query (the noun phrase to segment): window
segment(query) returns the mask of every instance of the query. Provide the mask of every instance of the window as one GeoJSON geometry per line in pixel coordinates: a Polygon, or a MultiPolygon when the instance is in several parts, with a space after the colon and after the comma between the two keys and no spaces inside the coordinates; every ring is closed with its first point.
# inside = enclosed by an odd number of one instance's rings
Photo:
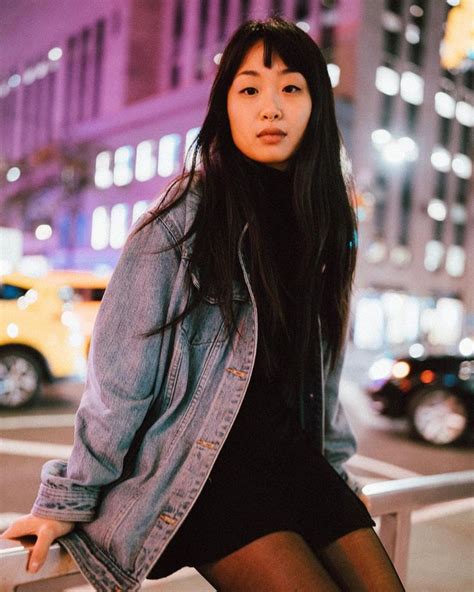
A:
{"type": "Polygon", "coordinates": [[[113,182],[112,161],[112,153],[109,151],[103,151],[97,155],[96,159],[95,176],[95,183],[96,187],[103,189],[107,188],[112,186],[113,182]]]}
{"type": "Polygon", "coordinates": [[[423,103],[424,85],[423,79],[418,75],[413,72],[403,72],[401,77],[400,92],[402,98],[409,103],[415,105],[419,105],[423,103]]]}
{"type": "Polygon", "coordinates": [[[26,294],[27,290],[11,284],[4,283],[0,283],[0,300],[15,300],[26,294]]]}
{"type": "Polygon", "coordinates": [[[441,146],[434,146],[431,156],[431,162],[433,167],[437,170],[441,172],[445,173],[449,172],[451,165],[451,155],[448,150],[441,146]]]}
{"type": "Polygon", "coordinates": [[[91,240],[92,249],[99,250],[105,249],[109,243],[109,238],[110,224],[109,217],[106,207],[100,206],[93,211],[92,219],[91,240]]]}
{"type": "Polygon", "coordinates": [[[133,206],[132,213],[132,224],[136,222],[141,215],[144,214],[148,207],[148,201],[144,200],[141,200],[136,202],[133,206]]]}
{"type": "Polygon", "coordinates": [[[456,102],[450,95],[444,92],[437,92],[435,96],[435,109],[438,114],[444,118],[452,119],[455,115],[456,102]]]}
{"type": "Polygon", "coordinates": [[[474,127],[474,106],[464,101],[459,101],[456,105],[455,111],[456,119],[463,125],[469,127],[474,127]]]}
{"type": "Polygon", "coordinates": [[[424,264],[426,270],[432,272],[438,270],[441,266],[443,259],[445,250],[442,242],[437,240],[432,240],[427,242],[425,247],[424,264]]]}
{"type": "Polygon", "coordinates": [[[467,155],[458,153],[454,155],[451,165],[454,172],[458,177],[465,179],[469,179],[472,174],[472,161],[467,155]]]}
{"type": "Polygon", "coordinates": [[[124,186],[130,183],[133,179],[133,160],[134,150],[132,146],[122,146],[115,151],[114,160],[113,180],[115,185],[120,186],[124,186]]]}
{"type": "Polygon", "coordinates": [[[460,277],[464,274],[465,266],[465,251],[463,247],[453,244],[448,247],[446,258],[446,272],[453,277],[460,277]]]}
{"type": "Polygon", "coordinates": [[[159,142],[158,159],[158,174],[162,177],[167,177],[172,175],[177,169],[179,162],[179,154],[180,138],[179,134],[169,134],[162,137],[159,142]]]}
{"type": "Polygon", "coordinates": [[[157,160],[156,156],[157,142],[150,140],[148,141],[144,141],[139,143],[136,150],[135,177],[138,181],[145,181],[150,179],[156,174],[157,160]]]}
{"type": "Polygon", "coordinates": [[[388,67],[384,66],[378,66],[376,73],[375,87],[381,92],[387,95],[393,96],[398,94],[399,90],[400,82],[400,77],[398,73],[394,70],[388,67]]]}
{"type": "Polygon", "coordinates": [[[110,225],[110,246],[116,249],[122,247],[127,237],[128,229],[127,221],[128,209],[127,204],[116,204],[111,208],[110,225]]]}

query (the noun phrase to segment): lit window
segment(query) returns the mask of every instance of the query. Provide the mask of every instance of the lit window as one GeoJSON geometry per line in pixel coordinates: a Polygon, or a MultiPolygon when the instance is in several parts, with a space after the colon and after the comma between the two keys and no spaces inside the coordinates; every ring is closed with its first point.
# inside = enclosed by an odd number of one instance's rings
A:
{"type": "Polygon", "coordinates": [[[410,250],[406,246],[400,245],[396,245],[391,249],[390,254],[390,259],[392,263],[400,267],[409,265],[412,259],[412,255],[410,250]]]}
{"type": "Polygon", "coordinates": [[[417,18],[420,18],[424,13],[423,9],[419,6],[415,4],[413,4],[409,7],[409,11],[411,15],[417,18]]]}
{"type": "Polygon", "coordinates": [[[474,126],[474,106],[467,103],[468,102],[460,101],[456,105],[456,110],[455,108],[456,116],[457,120],[463,125],[470,127],[474,126]]]}
{"type": "Polygon", "coordinates": [[[436,146],[433,150],[431,156],[431,162],[433,167],[437,170],[441,172],[449,172],[451,164],[451,156],[449,152],[444,148],[440,146],[436,146]]]}
{"type": "Polygon", "coordinates": [[[455,114],[456,104],[454,99],[448,94],[444,92],[437,92],[435,96],[435,109],[437,113],[441,116],[449,119],[453,118],[455,114]]]}
{"type": "MultiPolygon", "coordinates": [[[[194,153],[194,149],[190,151],[191,148],[200,131],[201,127],[195,127],[188,130],[185,137],[185,147],[184,151],[185,157],[185,167],[188,171],[192,163],[192,158],[194,153]]],[[[196,166],[199,164],[197,159],[196,166]]]]}
{"type": "Polygon", "coordinates": [[[155,174],[157,165],[156,150],[157,145],[155,141],[144,141],[138,144],[136,151],[135,178],[139,181],[145,181],[151,179],[155,174]]]}
{"type": "Polygon", "coordinates": [[[34,70],[36,79],[41,79],[45,77],[48,74],[49,70],[49,64],[46,62],[40,62],[35,66],[34,70]]]}
{"type": "Polygon", "coordinates": [[[91,244],[92,248],[96,250],[105,249],[109,243],[109,239],[110,223],[108,213],[106,207],[101,206],[94,209],[92,217],[91,244]]]}
{"type": "Polygon", "coordinates": [[[179,134],[169,134],[162,137],[159,142],[158,161],[158,174],[163,177],[167,177],[176,172],[179,164],[179,156],[180,138],[179,134]]]}
{"type": "Polygon", "coordinates": [[[420,28],[416,25],[412,23],[408,23],[406,27],[405,33],[405,37],[409,44],[415,44],[419,43],[420,39],[420,28]]]}
{"type": "Polygon", "coordinates": [[[96,159],[95,176],[95,183],[96,187],[104,189],[109,187],[113,184],[112,161],[112,153],[109,151],[103,151],[97,155],[96,159]]]}
{"type": "Polygon", "coordinates": [[[114,160],[113,181],[116,186],[124,186],[130,183],[133,179],[133,157],[134,151],[133,147],[127,145],[119,148],[115,151],[114,160]]]}
{"type": "Polygon", "coordinates": [[[223,54],[221,53],[216,53],[213,58],[213,62],[217,65],[219,65],[223,54]]]}
{"type": "Polygon", "coordinates": [[[468,156],[464,154],[459,153],[455,154],[452,160],[452,168],[456,175],[464,179],[469,179],[472,174],[472,161],[468,156]]]}
{"type": "Polygon", "coordinates": [[[382,15],[382,24],[384,29],[388,31],[396,33],[400,31],[402,22],[400,17],[394,13],[390,11],[384,11],[382,15]]]}
{"type": "Polygon", "coordinates": [[[60,60],[63,54],[62,50],[58,47],[55,47],[48,51],[48,59],[52,61],[55,61],[60,60]]]}
{"type": "Polygon", "coordinates": [[[355,345],[361,349],[377,350],[383,346],[384,330],[384,317],[382,304],[379,299],[365,297],[358,300],[355,310],[354,331],[353,341],[355,345]]]}
{"type": "Polygon", "coordinates": [[[463,275],[465,267],[465,251],[463,247],[456,245],[450,245],[447,250],[446,261],[446,270],[451,276],[455,277],[459,277],[463,275]]]}
{"type": "Polygon", "coordinates": [[[33,83],[35,81],[36,77],[35,69],[33,68],[27,68],[24,72],[22,78],[23,82],[25,85],[29,85],[33,83]]]}
{"type": "Polygon", "coordinates": [[[41,224],[35,228],[35,237],[39,240],[48,240],[52,235],[52,229],[50,225],[48,224],[41,224]]]}
{"type": "Polygon", "coordinates": [[[445,203],[441,200],[437,198],[430,199],[427,209],[428,215],[433,219],[437,221],[444,221],[446,218],[446,214],[447,212],[445,203]]]}
{"type": "Polygon", "coordinates": [[[8,80],[8,85],[10,88],[14,88],[19,86],[21,82],[21,77],[20,75],[15,73],[16,74],[11,75],[8,80]]]}
{"type": "Polygon", "coordinates": [[[6,178],[8,182],[13,182],[17,181],[20,177],[21,175],[21,171],[19,167],[12,167],[7,171],[6,176],[6,178]]]}
{"type": "Polygon", "coordinates": [[[122,247],[127,237],[128,228],[127,223],[127,217],[128,207],[124,204],[116,204],[111,208],[110,227],[110,246],[116,249],[122,247]]]}
{"type": "Polygon", "coordinates": [[[145,200],[140,200],[133,205],[132,214],[132,224],[138,220],[143,213],[147,210],[149,201],[145,200]]]}
{"type": "Polygon", "coordinates": [[[385,243],[381,240],[376,240],[371,243],[368,247],[365,255],[368,262],[375,264],[379,263],[384,260],[387,256],[387,247],[385,243]]]}
{"type": "Polygon", "coordinates": [[[392,139],[381,146],[381,152],[384,159],[391,164],[401,163],[405,161],[415,161],[418,157],[419,150],[417,145],[411,137],[403,137],[398,139],[392,139]]]}
{"type": "Polygon", "coordinates": [[[384,66],[378,66],[376,73],[375,87],[381,92],[385,94],[393,96],[398,94],[400,81],[400,77],[398,73],[392,69],[384,66]]]}
{"type": "Polygon", "coordinates": [[[380,146],[385,144],[390,141],[392,137],[389,131],[385,129],[378,129],[373,132],[372,131],[371,137],[372,141],[375,145],[380,146]]]}
{"type": "Polygon", "coordinates": [[[311,28],[309,23],[305,21],[298,21],[296,24],[297,28],[298,27],[305,32],[308,33],[310,29],[311,28]]]}
{"type": "Polygon", "coordinates": [[[422,104],[424,91],[424,82],[421,77],[413,72],[404,72],[401,77],[400,92],[402,98],[409,103],[416,105],[422,104]]]}
{"type": "Polygon", "coordinates": [[[453,346],[457,346],[462,335],[463,320],[465,315],[463,303],[459,300],[454,298],[441,298],[436,301],[436,306],[433,326],[429,334],[429,341],[434,345],[453,346]]]}
{"type": "Polygon", "coordinates": [[[451,206],[450,213],[450,217],[453,223],[458,225],[465,224],[467,218],[466,209],[464,205],[460,203],[456,203],[451,206]]]}
{"type": "Polygon", "coordinates": [[[432,272],[433,272],[440,268],[443,260],[445,249],[443,243],[439,241],[433,240],[426,243],[425,249],[424,264],[426,270],[432,272]]]}
{"type": "Polygon", "coordinates": [[[340,80],[340,67],[335,64],[331,63],[330,62],[327,66],[328,73],[331,81],[331,85],[333,89],[334,88],[339,84],[340,80]]]}
{"type": "Polygon", "coordinates": [[[418,147],[414,140],[409,137],[405,136],[398,139],[398,144],[402,149],[404,153],[404,159],[408,161],[415,161],[418,157],[419,152],[418,147]]]}

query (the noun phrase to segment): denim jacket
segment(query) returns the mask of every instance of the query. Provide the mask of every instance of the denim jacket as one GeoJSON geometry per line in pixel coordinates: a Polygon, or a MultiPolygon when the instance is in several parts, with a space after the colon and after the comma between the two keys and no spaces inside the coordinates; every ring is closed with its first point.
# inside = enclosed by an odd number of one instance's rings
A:
{"type": "MultiPolygon", "coordinates": [[[[136,591],[177,530],[199,495],[235,419],[249,383],[256,355],[258,315],[241,246],[245,228],[239,244],[239,259],[245,281],[234,283],[233,295],[238,331],[228,336],[218,302],[207,296],[181,322],[162,333],[145,337],[144,333],[175,318],[186,306],[188,289],[199,290],[199,277],[188,268],[193,240],[174,245],[190,229],[200,197],[191,191],[185,199],[130,238],[125,246],[105,294],[94,328],[85,389],[76,417],[74,445],[69,461],[51,460],[43,466],[39,492],[32,511],[35,516],[77,522],[75,530],[59,541],[70,553],[89,582],[99,591],[136,591]]],[[[320,334],[318,355],[306,386],[300,394],[300,417],[304,429],[311,430],[329,461],[345,477],[342,465],[355,450],[355,442],[338,400],[338,386],[342,359],[335,371],[326,375],[324,368],[324,350],[320,334]]]]}

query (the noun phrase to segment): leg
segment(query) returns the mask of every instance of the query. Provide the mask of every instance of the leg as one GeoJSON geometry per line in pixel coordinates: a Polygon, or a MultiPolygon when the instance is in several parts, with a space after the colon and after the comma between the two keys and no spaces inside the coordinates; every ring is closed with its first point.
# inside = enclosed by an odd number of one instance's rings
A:
{"type": "Polygon", "coordinates": [[[374,591],[393,592],[399,592],[405,590],[383,546],[374,531],[370,528],[362,528],[343,536],[323,549],[318,555],[325,567],[343,591],[358,592],[370,592],[374,591]]]}
{"type": "Polygon", "coordinates": [[[293,532],[281,531],[266,535],[254,541],[223,558],[217,561],[197,567],[198,571],[220,592],[336,592],[340,590],[304,541],[301,536],[293,532]]]}

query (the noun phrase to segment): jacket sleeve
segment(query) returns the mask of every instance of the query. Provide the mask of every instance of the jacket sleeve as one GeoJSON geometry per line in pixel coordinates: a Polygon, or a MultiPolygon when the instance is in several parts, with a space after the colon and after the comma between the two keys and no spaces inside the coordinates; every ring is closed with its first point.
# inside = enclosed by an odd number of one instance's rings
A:
{"type": "Polygon", "coordinates": [[[31,512],[36,516],[62,520],[87,522],[93,519],[100,500],[101,488],[112,483],[121,476],[124,458],[138,429],[142,423],[151,404],[159,376],[158,365],[163,338],[161,333],[146,338],[143,333],[165,322],[180,263],[179,249],[171,248],[174,238],[162,219],[157,219],[128,239],[106,291],[95,323],[88,363],[86,385],[76,417],[73,451],[68,462],[55,460],[47,462],[43,467],[39,492],[31,512]]]}
{"type": "Polygon", "coordinates": [[[326,363],[325,393],[324,434],[324,455],[333,467],[354,490],[358,489],[358,485],[350,479],[343,465],[356,451],[356,441],[339,398],[339,390],[340,380],[344,359],[344,354],[343,352],[333,371],[328,371],[326,363]]]}

